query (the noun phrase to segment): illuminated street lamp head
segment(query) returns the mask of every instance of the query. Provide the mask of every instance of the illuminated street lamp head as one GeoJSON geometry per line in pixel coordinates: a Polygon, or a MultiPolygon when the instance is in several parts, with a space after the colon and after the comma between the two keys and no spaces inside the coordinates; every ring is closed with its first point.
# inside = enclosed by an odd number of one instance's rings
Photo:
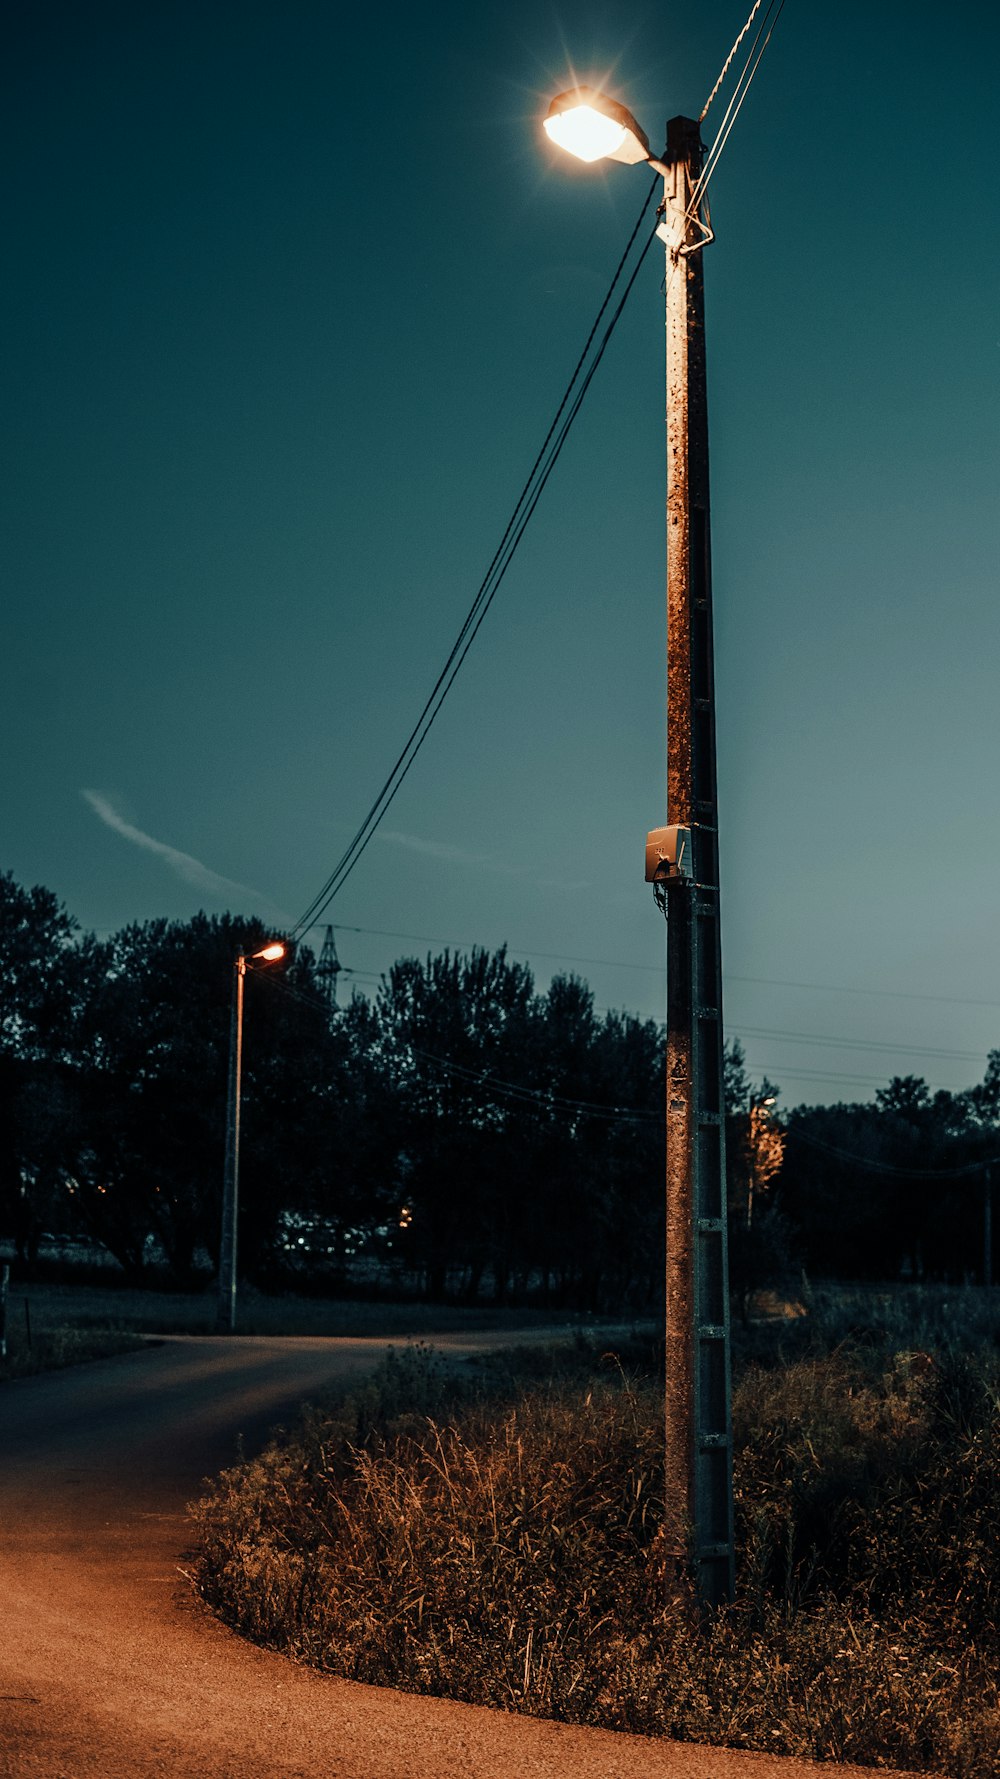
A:
{"type": "Polygon", "coordinates": [[[272,942],[253,955],[253,959],[268,962],[276,961],[285,955],[286,947],[283,942],[272,942]]]}
{"type": "Polygon", "coordinates": [[[632,115],[625,107],[589,86],[583,85],[556,96],[551,103],[543,125],[549,137],[561,147],[586,162],[607,158],[630,164],[651,160],[648,139],[632,115]]]}

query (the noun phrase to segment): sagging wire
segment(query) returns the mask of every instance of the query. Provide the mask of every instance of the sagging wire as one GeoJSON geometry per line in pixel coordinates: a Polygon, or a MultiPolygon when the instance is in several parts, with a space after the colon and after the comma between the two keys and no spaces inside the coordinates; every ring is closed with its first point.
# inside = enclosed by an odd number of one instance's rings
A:
{"type": "MultiPolygon", "coordinates": [[[[408,773],[466,657],[507,570],[560,453],[625,303],[621,300],[584,381],[563,420],[573,390],[622,273],[642,221],[658,182],[654,180],[545,440],[513,510],[500,543],[438,678],[399,756],[357,832],[320,891],[292,929],[291,937],[298,937],[324,913],[360,859],[408,773]]],[[[709,184],[786,0],[770,0],[719,130],[691,196],[686,219],[702,230],[701,247],[713,238],[706,199],[709,184]]],[[[758,0],[729,55],[701,114],[702,122],[763,2],[758,0]]],[[[626,299],[635,281],[635,270],[625,290],[626,299]]],[[[651,236],[639,260],[640,265],[651,242],[651,236]]]]}
{"type": "MultiPolygon", "coordinates": [[[[650,202],[660,183],[655,178],[647,193],[627,243],[554,418],[512,512],[502,538],[453,645],[418,718],[372,806],[337,865],[292,930],[291,937],[297,937],[319,920],[361,857],[409,771],[461,667],[512,560],[561,451],[632,288],[638,267],[632,274],[576,396],[570,401],[600,326],[620,280],[650,202]]],[[[644,247],[638,263],[642,263],[653,236],[644,247]]]]}
{"type": "MultiPolygon", "coordinates": [[[[770,0],[736,84],[717,134],[707,154],[700,176],[692,191],[687,213],[688,222],[701,222],[697,213],[705,197],[709,185],[782,11],[786,0],[770,0]]],[[[759,8],[755,7],[729,58],[698,122],[703,120],[739,45],[752,24],[759,8]]]]}
{"type": "MultiPolygon", "coordinates": [[[[660,1117],[659,1113],[633,1108],[578,1101],[543,1089],[535,1089],[496,1078],[490,1071],[475,1069],[408,1044],[406,1048],[412,1057],[417,1057],[486,1090],[522,1104],[567,1115],[602,1118],[610,1122],[643,1122],[660,1117]]],[[[327,1003],[272,974],[260,972],[259,978],[273,990],[327,1015],[331,1012],[327,1003]]]]}
{"type": "Polygon", "coordinates": [[[788,1138],[797,1139],[826,1152],[839,1159],[870,1171],[901,1178],[958,1179],[974,1176],[1000,1164],[1000,1156],[993,1156],[950,1169],[931,1169],[901,1166],[845,1150],[802,1130],[795,1123],[783,1127],[788,1138]]]}
{"type": "MultiPolygon", "coordinates": [[[[658,1113],[635,1108],[603,1106],[594,1102],[583,1102],[495,1078],[489,1071],[476,1070],[411,1046],[411,1054],[514,1102],[562,1114],[601,1118],[609,1122],[645,1122],[658,1117],[658,1113]]],[[[959,1179],[973,1176],[991,1167],[1000,1166],[1000,1156],[992,1156],[951,1169],[923,1169],[902,1167],[846,1150],[804,1131],[794,1122],[783,1127],[789,1137],[800,1140],[841,1160],[862,1166],[867,1170],[903,1178],[959,1179]]],[[[328,1004],[269,972],[253,972],[254,979],[265,983],[273,990],[328,1016],[330,1012],[328,1004]]],[[[801,1077],[805,1072],[785,1069],[783,1074],[801,1077]]],[[[838,1079],[879,1079],[837,1076],[838,1079]]],[[[817,1079],[830,1079],[826,1074],[819,1073],[817,1079]]]]}
{"type": "MultiPolygon", "coordinates": [[[[727,981],[823,992],[832,992],[870,997],[928,1001],[956,1005],[968,1005],[992,1008],[1000,1007],[1000,1001],[975,998],[924,994],[791,981],[784,979],[763,978],[726,972],[727,981]]],[[[611,960],[576,954],[555,954],[522,947],[506,947],[512,955],[556,961],[661,973],[661,967],[637,963],[626,960],[611,960]]],[[[483,945],[481,941],[424,935],[338,923],[338,931],[405,940],[417,943],[468,949],[483,945]]],[[[946,1054],[972,1057],[973,1053],[947,1052],[946,1054]]],[[[974,1053],[975,1059],[982,1053],[974,1053]]]]}
{"type": "Polygon", "coordinates": [[[409,1045],[410,1053],[476,1085],[502,1093],[515,1099],[520,1103],[531,1104],[542,1110],[592,1117],[599,1117],[611,1122],[643,1122],[661,1117],[659,1112],[573,1100],[545,1089],[534,1089],[500,1080],[487,1070],[476,1070],[409,1045]]]}
{"type": "Polygon", "coordinates": [[[699,125],[703,122],[726,77],[730,67],[741,44],[748,33],[763,1],[757,0],[743,28],[735,41],[716,82],[699,116],[699,125]]]}

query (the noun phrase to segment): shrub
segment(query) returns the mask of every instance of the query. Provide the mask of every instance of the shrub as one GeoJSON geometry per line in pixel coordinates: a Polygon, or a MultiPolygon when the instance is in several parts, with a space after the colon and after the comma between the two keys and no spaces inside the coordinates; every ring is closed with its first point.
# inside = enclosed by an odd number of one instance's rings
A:
{"type": "Polygon", "coordinates": [[[976,1779],[997,1775],[1000,1743],[1000,1583],[994,1531],[1000,1506],[1000,1420],[997,1355],[905,1346],[864,1336],[823,1351],[813,1328],[812,1347],[783,1366],[749,1364],[734,1394],[734,1440],[740,1590],[735,1604],[702,1621],[688,1598],[663,1586],[657,1534],[662,1523],[661,1390],[589,1358],[586,1380],[580,1348],[525,1384],[508,1373],[456,1385],[428,1351],[397,1355],[364,1397],[310,1418],[303,1433],[222,1479],[198,1509],[203,1541],[199,1583],[206,1598],[243,1633],[347,1677],[586,1723],[780,1753],[907,1766],[976,1779]]]}

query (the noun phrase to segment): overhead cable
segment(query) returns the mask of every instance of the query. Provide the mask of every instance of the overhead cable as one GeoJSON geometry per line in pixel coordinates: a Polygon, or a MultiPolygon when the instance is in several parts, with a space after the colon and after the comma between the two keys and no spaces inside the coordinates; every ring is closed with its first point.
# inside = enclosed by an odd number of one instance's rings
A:
{"type": "MultiPolygon", "coordinates": [[[[892,1078],[886,1072],[876,1075],[850,1074],[832,1070],[789,1067],[771,1063],[770,1067],[781,1076],[782,1085],[789,1080],[826,1084],[833,1082],[844,1083],[857,1086],[885,1087],[892,1078]]],[[[961,1090],[950,1089],[942,1083],[922,1078],[928,1088],[953,1093],[959,1096],[961,1090]]],[[[768,1071],[756,1059],[748,1056],[747,1065],[751,1073],[763,1075],[768,1071]]]]}
{"type": "Polygon", "coordinates": [[[655,228],[647,240],[592,357],[591,348],[621,278],[644,217],[659,182],[653,181],[558,409],[513,510],[501,540],[450,651],[419,716],[382,787],[342,857],[290,933],[295,939],[319,920],[359,860],[403,782],[449,692],[501,584],[556,463],[631,292],[640,267],[655,236],[655,228]]]}
{"type": "MultiPolygon", "coordinates": [[[[551,1095],[546,1091],[498,1080],[486,1071],[479,1071],[411,1047],[412,1053],[517,1101],[544,1105],[562,1111],[617,1120],[643,1121],[660,1115],[636,1108],[608,1107],[551,1095]]],[[[267,984],[274,990],[328,1015],[331,1010],[326,1002],[292,985],[286,980],[270,972],[254,972],[254,978],[267,984]]],[[[885,1078],[845,1075],[818,1071],[783,1068],[779,1071],[787,1078],[849,1081],[855,1084],[879,1081],[885,1078]]],[[[821,1147],[831,1147],[799,1131],[794,1124],[789,1129],[821,1147]]],[[[964,1172],[972,1172],[991,1163],[983,1162],[970,1165],[964,1172]]],[[[835,1151],[845,1159],[860,1159],[842,1151],[835,1151]]],[[[946,1170],[947,1177],[953,1177],[953,1170],[946,1170]]],[[[915,1170],[901,1170],[909,1174],[915,1170]]]]}
{"type": "MultiPolygon", "coordinates": [[[[619,281],[658,181],[654,179],[549,431],[511,515],[502,538],[455,641],[413,729],[367,815],[329,877],[291,932],[297,938],[325,911],[359,861],[404,780],[460,670],[528,525],[625,305],[655,231],[650,236],[585,375],[581,375],[599,328],[619,281]]],[[[690,214],[696,213],[786,0],[771,0],[691,199],[690,214]]],[[[701,115],[703,119],[759,9],[759,0],[734,45],[701,115]]]]}
{"type": "Polygon", "coordinates": [[[734,43],[715,84],[701,112],[698,120],[699,124],[703,122],[726,76],[740,46],[750,29],[763,0],[757,0],[745,24],[734,43]]]}
{"type": "Polygon", "coordinates": [[[440,1067],[449,1072],[487,1089],[494,1089],[523,1103],[530,1103],[542,1110],[549,1109],[617,1121],[639,1122],[663,1118],[661,1112],[575,1100],[544,1089],[533,1089],[499,1079],[487,1070],[478,1070],[429,1053],[410,1045],[411,1054],[440,1067]]]}
{"type": "MultiPolygon", "coordinates": [[[[659,1112],[576,1100],[545,1089],[536,1089],[497,1078],[488,1070],[471,1067],[437,1055],[408,1044],[407,1048],[411,1054],[479,1087],[485,1091],[520,1104],[531,1105],[540,1110],[602,1119],[612,1122],[644,1122],[659,1118],[659,1112]]],[[[257,979],[267,983],[271,989],[326,1014],[330,1012],[329,1004],[277,976],[262,972],[257,979]]]]}
{"type": "Polygon", "coordinates": [[[727,1022],[727,1030],[742,1036],[782,1043],[792,1043],[838,1050],[856,1050],[866,1052],[881,1052],[912,1057],[980,1062],[988,1061],[987,1051],[972,1051],[914,1045],[905,1043],[861,1038],[848,1038],[749,1026],[743,1024],[727,1022]]]}
{"type": "MultiPolygon", "coordinates": [[[[717,134],[708,152],[699,178],[692,191],[687,213],[690,218],[694,218],[704,198],[721,156],[771,38],[773,30],[784,7],[785,0],[770,0],[746,61],[738,79],[717,134]]],[[[719,80],[699,119],[703,119],[723,77],[719,80]]],[[[747,30],[752,23],[757,7],[748,20],[747,30]]],[[[746,33],[745,31],[738,40],[733,52],[746,33]]]]}
{"type": "Polygon", "coordinates": [[[871,1171],[903,1178],[956,1179],[973,1176],[1000,1164],[1000,1156],[992,1156],[949,1169],[932,1169],[901,1166],[845,1150],[804,1131],[795,1122],[784,1127],[786,1137],[799,1139],[840,1159],[871,1171]]]}

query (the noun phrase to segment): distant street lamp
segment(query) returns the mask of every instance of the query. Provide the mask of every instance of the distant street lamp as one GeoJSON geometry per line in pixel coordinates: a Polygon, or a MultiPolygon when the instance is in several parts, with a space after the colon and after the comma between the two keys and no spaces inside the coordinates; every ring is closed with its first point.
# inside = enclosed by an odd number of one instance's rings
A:
{"type": "Polygon", "coordinates": [[[234,964],[230,1034],[225,1157],[218,1285],[217,1325],[220,1332],[235,1333],[237,1296],[237,1234],[241,1109],[242,1046],[244,981],[248,968],[277,961],[285,955],[287,947],[284,943],[276,941],[268,944],[248,959],[241,947],[234,964]]]}
{"type": "Polygon", "coordinates": [[[664,193],[659,234],[666,244],[667,436],[667,819],[671,826],[652,831],[647,840],[647,877],[668,920],[667,1071],[665,1482],[667,1552],[679,1577],[692,1557],[699,1596],[711,1605],[732,1597],[734,1580],[731,1407],[716,766],[702,249],[712,232],[700,215],[699,183],[704,153],[698,122],[680,116],[669,121],[663,161],[651,156],[646,135],[627,108],[585,85],[555,97],[543,124],[550,138],[585,162],[605,158],[649,166],[664,177],[664,193]]]}

